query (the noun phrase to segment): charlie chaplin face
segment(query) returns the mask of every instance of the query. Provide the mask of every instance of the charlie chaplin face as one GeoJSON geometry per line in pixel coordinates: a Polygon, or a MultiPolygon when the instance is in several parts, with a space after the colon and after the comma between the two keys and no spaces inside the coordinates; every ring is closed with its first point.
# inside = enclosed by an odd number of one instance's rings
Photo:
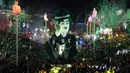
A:
{"type": "Polygon", "coordinates": [[[62,33],[67,33],[69,30],[69,19],[64,19],[64,20],[60,22],[60,29],[61,33],[64,32],[62,33]]]}
{"type": "Polygon", "coordinates": [[[69,24],[69,19],[64,19],[60,21],[56,21],[56,27],[55,25],[56,29],[55,27],[56,31],[58,31],[60,32],[60,34],[67,33],[69,31],[69,27],[70,23],[69,24]]]}
{"type": "Polygon", "coordinates": [[[69,19],[65,18],[67,19],[57,20],[55,22],[55,29],[56,31],[55,32],[56,36],[62,35],[64,38],[66,36],[69,30],[69,24],[70,26],[69,19]]]}

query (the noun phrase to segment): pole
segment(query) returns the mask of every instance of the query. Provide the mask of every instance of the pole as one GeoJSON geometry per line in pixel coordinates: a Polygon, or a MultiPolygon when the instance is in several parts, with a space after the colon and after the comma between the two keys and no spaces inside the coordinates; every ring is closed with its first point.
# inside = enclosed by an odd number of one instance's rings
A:
{"type": "Polygon", "coordinates": [[[29,60],[27,56],[27,73],[29,73],[29,60]]]}
{"type": "Polygon", "coordinates": [[[87,21],[87,35],[89,34],[88,31],[89,31],[88,28],[89,28],[88,25],[89,26],[87,21]]]}
{"type": "Polygon", "coordinates": [[[94,41],[95,35],[95,19],[94,17],[94,21],[93,30],[93,49],[94,61],[96,57],[95,56],[95,39],[94,41]]]}
{"type": "Polygon", "coordinates": [[[87,27],[87,36],[88,34],[88,25],[87,27]]]}
{"type": "Polygon", "coordinates": [[[18,15],[16,15],[16,66],[18,66],[18,15]]]}
{"type": "Polygon", "coordinates": [[[46,35],[47,31],[47,21],[45,21],[45,41],[47,41],[47,33],[46,35]]]}
{"type": "Polygon", "coordinates": [[[90,27],[89,31],[89,35],[91,35],[91,21],[89,24],[89,29],[90,27]]]}
{"type": "Polygon", "coordinates": [[[45,26],[45,43],[47,40],[47,33],[46,35],[47,31],[47,22],[48,20],[46,12],[44,16],[45,26]]]}

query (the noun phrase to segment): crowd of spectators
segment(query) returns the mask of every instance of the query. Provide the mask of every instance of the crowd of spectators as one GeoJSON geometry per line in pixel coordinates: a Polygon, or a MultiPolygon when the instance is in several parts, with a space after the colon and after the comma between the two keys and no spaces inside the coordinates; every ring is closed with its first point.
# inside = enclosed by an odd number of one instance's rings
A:
{"type": "MultiPolygon", "coordinates": [[[[17,66],[15,65],[16,57],[15,59],[16,54],[15,50],[16,50],[15,42],[16,43],[15,37],[16,35],[9,32],[4,31],[0,31],[0,73],[39,73],[37,72],[56,73],[50,70],[55,67],[60,67],[59,72],[57,73],[95,73],[110,73],[110,72],[107,71],[111,71],[111,73],[125,73],[129,73],[130,63],[130,59],[129,54],[130,56],[129,52],[122,55],[123,54],[117,55],[112,55],[114,56],[109,55],[110,52],[106,52],[108,53],[108,55],[103,56],[104,54],[102,50],[100,49],[99,48],[100,52],[96,51],[97,53],[96,57],[98,58],[94,60],[89,58],[84,60],[82,59],[79,59],[79,57],[75,57],[78,59],[75,59],[70,65],[72,66],[68,67],[67,68],[66,64],[57,64],[51,60],[49,60],[49,58],[47,54],[44,49],[44,44],[40,44],[40,46],[38,43],[26,38],[23,38],[22,35],[19,34],[19,65],[17,66]],[[102,55],[102,57],[99,57],[98,55],[102,55]]],[[[88,52],[86,51],[89,49],[82,49],[79,54],[84,54],[88,52]]],[[[107,48],[105,45],[102,49],[107,48]]],[[[109,44],[112,44],[108,42],[106,42],[109,44]]],[[[81,58],[83,58],[83,56],[81,55],[81,58]]],[[[129,44],[128,40],[127,41],[128,43],[126,44],[129,44]]],[[[118,48],[120,48],[119,46],[118,48]]]]}

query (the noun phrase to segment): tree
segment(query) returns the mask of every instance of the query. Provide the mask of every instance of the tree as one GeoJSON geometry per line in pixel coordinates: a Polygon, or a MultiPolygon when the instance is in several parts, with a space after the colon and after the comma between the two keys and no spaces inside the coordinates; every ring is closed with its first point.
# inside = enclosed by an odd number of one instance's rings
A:
{"type": "Polygon", "coordinates": [[[3,0],[0,0],[0,8],[4,9],[3,8],[5,7],[4,2],[3,0]]]}
{"type": "Polygon", "coordinates": [[[106,27],[114,27],[119,24],[126,22],[127,22],[126,13],[124,12],[125,10],[124,11],[125,7],[124,0],[118,0],[120,1],[115,3],[115,2],[112,3],[111,1],[111,3],[107,1],[109,0],[101,0],[100,4],[99,2],[100,9],[98,13],[98,17],[100,20],[100,25],[106,27]]]}

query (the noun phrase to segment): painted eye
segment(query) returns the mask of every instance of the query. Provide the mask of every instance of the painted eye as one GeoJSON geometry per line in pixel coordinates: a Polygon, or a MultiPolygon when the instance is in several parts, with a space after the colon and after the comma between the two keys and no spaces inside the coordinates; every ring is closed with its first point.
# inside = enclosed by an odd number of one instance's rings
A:
{"type": "Polygon", "coordinates": [[[64,25],[63,21],[61,24],[64,25]]]}
{"type": "Polygon", "coordinates": [[[69,22],[66,22],[66,24],[69,24],[69,22]]]}
{"type": "Polygon", "coordinates": [[[64,25],[64,22],[61,22],[60,25],[64,25]]]}

